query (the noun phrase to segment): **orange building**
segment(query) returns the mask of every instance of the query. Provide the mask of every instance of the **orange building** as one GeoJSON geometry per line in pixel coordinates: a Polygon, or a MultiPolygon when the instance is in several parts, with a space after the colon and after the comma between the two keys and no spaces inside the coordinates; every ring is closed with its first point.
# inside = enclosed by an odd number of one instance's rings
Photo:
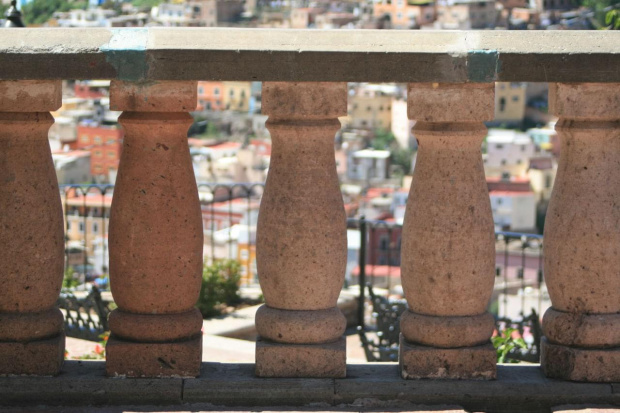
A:
{"type": "Polygon", "coordinates": [[[72,149],[88,150],[91,154],[91,176],[108,176],[111,170],[117,170],[120,158],[124,133],[123,129],[118,126],[108,126],[100,125],[94,126],[82,124],[77,127],[77,141],[73,143],[72,149]]]}
{"type": "Polygon", "coordinates": [[[219,111],[224,109],[224,87],[223,82],[216,82],[198,81],[198,90],[197,97],[198,101],[197,108],[198,111],[209,110],[219,111]]]}
{"type": "Polygon", "coordinates": [[[435,6],[431,0],[383,0],[374,4],[373,13],[375,18],[379,19],[387,16],[393,28],[398,29],[405,29],[418,28],[422,26],[432,24],[435,19],[435,6]]]}

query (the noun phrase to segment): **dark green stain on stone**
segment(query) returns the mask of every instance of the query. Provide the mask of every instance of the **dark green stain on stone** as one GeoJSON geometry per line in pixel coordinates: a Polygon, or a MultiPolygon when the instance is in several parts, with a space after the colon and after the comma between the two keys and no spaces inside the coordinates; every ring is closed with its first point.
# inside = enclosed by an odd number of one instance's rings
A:
{"type": "Polygon", "coordinates": [[[478,51],[473,51],[468,53],[467,58],[467,69],[468,79],[470,82],[477,83],[493,82],[497,80],[497,75],[501,69],[498,52],[494,50],[482,50],[478,51]]]}
{"type": "Polygon", "coordinates": [[[112,35],[109,42],[101,46],[100,49],[104,54],[107,62],[111,64],[117,71],[117,79],[125,81],[140,81],[146,79],[148,72],[148,65],[146,56],[148,36],[148,29],[144,28],[139,28],[135,29],[111,29],[112,35]]]}

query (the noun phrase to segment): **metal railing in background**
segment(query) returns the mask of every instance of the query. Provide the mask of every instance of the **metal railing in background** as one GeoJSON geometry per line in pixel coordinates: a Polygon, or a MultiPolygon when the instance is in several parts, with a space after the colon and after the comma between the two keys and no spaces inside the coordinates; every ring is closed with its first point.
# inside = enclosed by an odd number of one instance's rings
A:
{"type": "MultiPolygon", "coordinates": [[[[258,209],[264,186],[262,183],[199,183],[198,187],[202,212],[205,241],[205,262],[210,262],[214,259],[238,259],[242,264],[245,282],[249,284],[256,282],[255,257],[255,231],[258,209]]],[[[65,220],[65,271],[74,275],[78,284],[94,283],[103,290],[108,288],[107,276],[109,265],[108,231],[110,211],[115,185],[84,184],[61,185],[61,196],[65,220]]]]}
{"type": "MultiPolygon", "coordinates": [[[[400,281],[400,261],[392,257],[400,257],[402,225],[394,222],[367,220],[363,217],[347,219],[348,228],[360,231],[360,247],[357,266],[352,272],[349,284],[359,285],[358,316],[358,330],[368,361],[393,361],[398,349],[398,342],[393,339],[400,331],[399,318],[394,315],[406,305],[400,281]],[[366,290],[370,296],[366,299],[366,290]]],[[[515,349],[506,356],[510,360],[537,362],[540,356],[540,316],[550,304],[543,278],[543,245],[542,235],[499,231],[495,233],[496,245],[496,282],[489,310],[495,315],[498,334],[508,328],[514,328],[517,335],[526,341],[527,349],[515,349]]]]}

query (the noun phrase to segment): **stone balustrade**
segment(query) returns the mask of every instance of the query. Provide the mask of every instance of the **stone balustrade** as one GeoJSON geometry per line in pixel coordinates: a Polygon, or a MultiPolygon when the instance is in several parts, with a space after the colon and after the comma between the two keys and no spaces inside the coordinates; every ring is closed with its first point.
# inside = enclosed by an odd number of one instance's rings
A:
{"type": "MultiPolygon", "coordinates": [[[[192,377],[201,376],[201,318],[194,306],[200,290],[203,235],[197,191],[186,138],[196,100],[196,80],[263,80],[263,109],[273,141],[273,154],[258,222],[257,265],[266,303],[257,314],[256,376],[278,378],[340,378],[346,383],[345,320],[335,304],[343,283],[346,258],[346,226],[333,153],[333,139],[340,126],[337,117],[347,115],[347,81],[408,82],[408,114],[419,142],[419,152],[403,230],[402,281],[409,306],[401,321],[400,379],[499,379],[490,340],[494,320],[487,310],[494,282],[494,229],[479,146],[486,132],[483,122],[493,119],[494,81],[549,81],[551,110],[561,118],[556,127],[562,142],[559,170],[545,228],[545,274],[553,306],[545,315],[542,369],[548,377],[581,382],[620,382],[620,35],[609,32],[508,32],[294,31],[213,29],[75,29],[4,29],[0,41],[0,375],[61,376],[64,345],[61,313],[53,306],[61,286],[63,267],[63,232],[61,207],[47,136],[52,111],[61,105],[60,79],[111,79],[111,109],[124,111],[119,121],[126,131],[110,219],[110,273],[112,293],[119,308],[110,315],[111,337],[107,348],[106,375],[131,378],[192,377]]],[[[0,378],[0,387],[14,379],[0,378]]]]}

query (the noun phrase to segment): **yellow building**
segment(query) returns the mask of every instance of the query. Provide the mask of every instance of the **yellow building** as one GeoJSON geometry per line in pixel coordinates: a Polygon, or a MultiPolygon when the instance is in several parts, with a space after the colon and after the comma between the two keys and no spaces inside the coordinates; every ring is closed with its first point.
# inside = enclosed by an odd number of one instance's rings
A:
{"type": "Polygon", "coordinates": [[[377,129],[390,130],[391,126],[392,116],[391,108],[393,96],[382,90],[369,87],[364,87],[357,90],[355,94],[349,98],[349,108],[350,126],[359,129],[377,129]]]}
{"type": "Polygon", "coordinates": [[[239,242],[237,248],[238,254],[237,258],[240,264],[241,280],[240,285],[252,285],[258,282],[256,267],[256,244],[243,243],[239,242]]]}
{"type": "Polygon", "coordinates": [[[520,82],[497,82],[495,88],[495,115],[494,124],[520,125],[524,118],[526,103],[526,83],[520,82]]]}
{"type": "Polygon", "coordinates": [[[223,94],[222,98],[225,111],[226,110],[231,110],[243,112],[249,111],[250,103],[249,105],[251,94],[251,82],[223,82],[223,94]]]}

